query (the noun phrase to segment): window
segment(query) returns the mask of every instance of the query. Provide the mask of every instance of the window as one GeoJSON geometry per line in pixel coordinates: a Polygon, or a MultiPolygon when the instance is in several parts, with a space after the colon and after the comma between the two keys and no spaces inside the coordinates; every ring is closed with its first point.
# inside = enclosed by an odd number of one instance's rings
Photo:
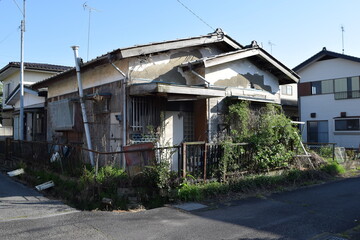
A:
{"type": "Polygon", "coordinates": [[[284,85],[282,86],[281,87],[281,91],[282,95],[292,95],[292,86],[290,85],[284,85]]]}
{"type": "Polygon", "coordinates": [[[334,86],[333,80],[323,80],[325,81],[321,81],[321,93],[324,94],[329,93],[333,93],[334,89],[332,88],[334,88],[333,84],[334,86]]]}
{"type": "Polygon", "coordinates": [[[338,119],[340,120],[335,120],[335,131],[360,131],[360,128],[359,119],[338,119]]]}
{"type": "Polygon", "coordinates": [[[339,79],[335,79],[334,82],[335,92],[343,92],[347,91],[347,80],[346,78],[343,78],[339,79]]]}
{"type": "Polygon", "coordinates": [[[313,95],[324,94],[335,93],[334,97],[338,100],[339,99],[360,98],[360,77],[358,76],[354,76],[356,77],[351,77],[334,79],[326,80],[311,82],[311,94],[313,95]]]}
{"type": "Polygon", "coordinates": [[[149,127],[157,127],[160,122],[160,103],[156,101],[156,100],[152,98],[142,97],[133,97],[131,100],[131,111],[129,116],[130,120],[130,126],[133,132],[146,134],[149,130],[149,127]]]}
{"type": "Polygon", "coordinates": [[[36,134],[40,134],[44,133],[44,127],[45,117],[43,113],[36,113],[35,116],[35,126],[34,133],[36,134]]]}
{"type": "Polygon", "coordinates": [[[319,143],[328,143],[328,121],[308,121],[307,124],[307,140],[308,142],[319,143]]]}
{"type": "Polygon", "coordinates": [[[318,82],[312,82],[312,88],[311,86],[312,95],[320,94],[322,93],[321,88],[321,81],[316,81],[318,82]]]}

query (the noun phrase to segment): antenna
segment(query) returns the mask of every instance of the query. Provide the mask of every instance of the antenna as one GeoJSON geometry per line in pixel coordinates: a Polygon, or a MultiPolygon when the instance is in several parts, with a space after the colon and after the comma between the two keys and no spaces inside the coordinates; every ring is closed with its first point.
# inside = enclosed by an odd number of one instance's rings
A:
{"type": "Polygon", "coordinates": [[[277,45],[269,40],[268,43],[270,45],[271,55],[272,53],[272,47],[277,45]]]}
{"type": "Polygon", "coordinates": [[[100,12],[100,11],[88,5],[86,1],[83,5],[84,10],[88,10],[89,11],[88,26],[88,34],[87,51],[87,61],[89,60],[89,56],[90,40],[90,34],[91,18],[91,12],[93,11],[100,12]]]}
{"type": "Polygon", "coordinates": [[[341,25],[342,37],[342,54],[344,54],[344,31],[345,33],[344,27],[345,26],[341,25]]]}

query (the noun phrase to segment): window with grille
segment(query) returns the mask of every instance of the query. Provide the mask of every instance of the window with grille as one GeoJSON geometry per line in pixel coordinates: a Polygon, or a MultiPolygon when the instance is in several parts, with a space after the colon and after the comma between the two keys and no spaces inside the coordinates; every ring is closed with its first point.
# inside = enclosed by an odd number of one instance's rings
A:
{"type": "Polygon", "coordinates": [[[155,127],[159,123],[159,119],[160,115],[159,106],[155,100],[151,98],[143,97],[133,97],[131,100],[130,128],[131,127],[133,131],[138,132],[143,132],[143,133],[147,132],[147,128],[153,126],[151,127],[155,127]]]}

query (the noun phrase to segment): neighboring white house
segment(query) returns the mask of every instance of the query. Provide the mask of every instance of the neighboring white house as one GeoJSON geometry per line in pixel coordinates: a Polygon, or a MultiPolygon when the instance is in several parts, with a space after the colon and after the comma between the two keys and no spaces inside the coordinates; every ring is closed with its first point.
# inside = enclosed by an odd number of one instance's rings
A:
{"type": "Polygon", "coordinates": [[[358,148],[360,143],[360,78],[360,58],[350,56],[329,51],[324,49],[293,69],[302,77],[299,84],[299,100],[300,120],[306,123],[303,132],[303,140],[306,142],[329,143],[336,143],[339,147],[358,148]]]}
{"type": "MultiPolygon", "coordinates": [[[[69,67],[48,64],[34,63],[24,63],[24,93],[25,131],[25,140],[45,140],[45,134],[46,124],[44,110],[44,106],[46,94],[47,93],[30,89],[30,86],[39,81],[43,80],[63,71],[69,69],[69,67]]],[[[14,139],[18,139],[19,133],[19,111],[20,89],[19,85],[20,79],[20,62],[11,62],[0,70],[0,80],[3,84],[2,109],[2,122],[0,126],[0,137],[14,137],[14,139]]]]}

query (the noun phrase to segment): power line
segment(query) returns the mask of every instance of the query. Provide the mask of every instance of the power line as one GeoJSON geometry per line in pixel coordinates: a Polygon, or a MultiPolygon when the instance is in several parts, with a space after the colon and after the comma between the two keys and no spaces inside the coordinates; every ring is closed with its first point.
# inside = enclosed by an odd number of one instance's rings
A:
{"type": "Polygon", "coordinates": [[[178,2],[186,9],[197,18],[206,25],[214,31],[216,31],[214,30],[216,29],[211,26],[204,20],[194,12],[192,10],[179,0],[176,1],[178,2]]]}
{"type": "Polygon", "coordinates": [[[24,14],[24,13],[22,9],[20,7],[16,1],[17,0],[13,0],[13,1],[23,16],[24,14]]]}
{"type": "MultiPolygon", "coordinates": [[[[9,37],[13,35],[15,32],[10,32],[9,34],[4,37],[5,38],[0,39],[0,44],[1,44],[6,41],[9,37]]],[[[16,29],[18,30],[21,28],[19,27],[16,29]]]]}

